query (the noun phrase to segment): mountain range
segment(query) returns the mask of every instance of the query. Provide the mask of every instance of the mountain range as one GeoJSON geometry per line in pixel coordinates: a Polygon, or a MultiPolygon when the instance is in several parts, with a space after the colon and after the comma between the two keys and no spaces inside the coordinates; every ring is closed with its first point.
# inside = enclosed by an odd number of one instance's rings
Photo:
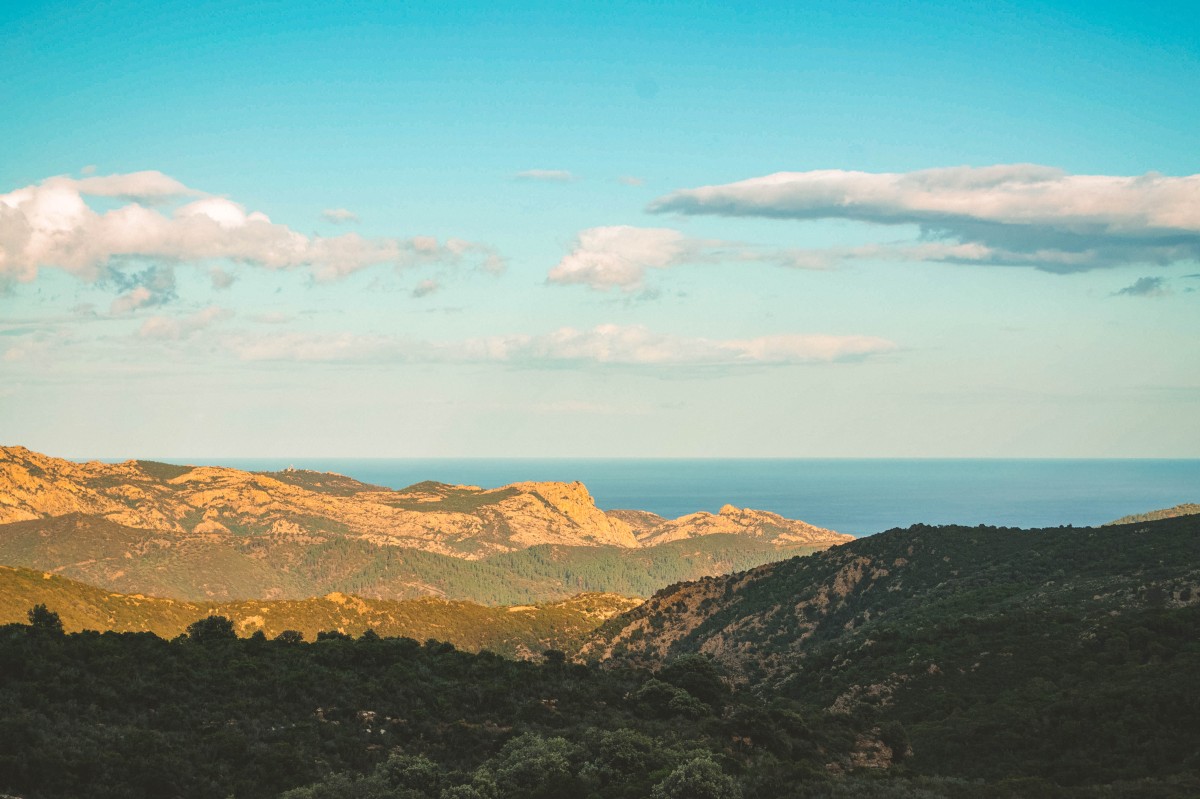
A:
{"type": "Polygon", "coordinates": [[[762,511],[723,506],[717,514],[700,512],[669,520],[641,510],[601,511],[585,487],[577,482],[524,482],[493,489],[423,482],[396,491],[334,474],[292,469],[262,473],[212,466],[197,467],[132,460],[117,464],[71,462],[16,447],[0,448],[0,563],[54,573],[117,592],[193,601],[241,599],[297,599],[341,592],[379,600],[431,596],[496,604],[554,601],[583,591],[643,596],[673,582],[745,568],[850,541],[852,537],[762,511]]]}

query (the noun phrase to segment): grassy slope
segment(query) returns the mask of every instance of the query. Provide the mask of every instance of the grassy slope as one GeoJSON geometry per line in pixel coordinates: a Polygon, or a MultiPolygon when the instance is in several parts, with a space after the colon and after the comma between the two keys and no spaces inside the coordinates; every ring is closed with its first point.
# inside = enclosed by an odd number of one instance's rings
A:
{"type": "Polygon", "coordinates": [[[59,613],[68,632],[89,629],[129,632],[148,631],[169,639],[183,632],[190,623],[213,614],[233,619],[240,634],[248,635],[260,629],[270,638],[285,630],[299,630],[311,641],[319,631],[337,630],[357,637],[369,627],[381,635],[448,641],[468,651],[489,650],[512,656],[534,655],[548,648],[572,650],[605,618],[636,605],[636,601],[610,595],[583,595],[562,602],[532,606],[488,607],[466,602],[448,602],[431,599],[399,601],[367,600],[335,594],[325,597],[301,600],[195,603],[114,593],[64,578],[25,569],[0,567],[0,623],[24,622],[27,609],[40,603],[59,613]]]}
{"type": "Polygon", "coordinates": [[[1126,516],[1109,523],[1109,525],[1118,525],[1174,518],[1181,516],[1200,514],[1200,504],[1192,503],[1185,503],[1168,508],[1156,510],[1141,514],[1126,516]]]}

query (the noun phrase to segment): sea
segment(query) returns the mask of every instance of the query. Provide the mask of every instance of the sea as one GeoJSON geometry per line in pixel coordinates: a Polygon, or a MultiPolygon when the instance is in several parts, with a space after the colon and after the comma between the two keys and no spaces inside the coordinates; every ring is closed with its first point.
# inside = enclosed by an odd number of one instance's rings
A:
{"type": "Polygon", "coordinates": [[[238,459],[195,462],[254,470],[276,470],[290,467],[335,472],[378,485],[397,489],[425,480],[492,488],[519,481],[582,481],[602,509],[641,509],[671,518],[698,511],[716,512],[725,504],[766,510],[859,537],[916,523],[1040,527],[1098,525],[1120,517],[1189,502],[1200,503],[1200,460],[1173,460],[795,459],[680,460],[666,459],[309,459],[238,459]]]}

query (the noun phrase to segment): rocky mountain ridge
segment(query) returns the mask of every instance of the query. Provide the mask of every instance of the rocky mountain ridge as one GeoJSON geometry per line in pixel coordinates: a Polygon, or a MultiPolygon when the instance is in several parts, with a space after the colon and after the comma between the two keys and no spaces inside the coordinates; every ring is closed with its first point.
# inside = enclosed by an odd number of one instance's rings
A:
{"type": "Polygon", "coordinates": [[[77,514],[98,517],[126,527],[159,531],[177,541],[212,541],[224,538],[263,538],[283,542],[321,544],[340,537],[470,559],[542,545],[639,547],[715,533],[738,533],[789,545],[826,546],[849,541],[852,537],[764,512],[723,508],[720,514],[699,513],[653,524],[654,514],[602,511],[581,482],[523,482],[493,489],[425,482],[397,491],[370,485],[343,476],[296,470],[261,474],[211,466],[191,467],[132,460],[117,464],[77,463],[36,453],[22,447],[0,447],[0,524],[77,514]]]}

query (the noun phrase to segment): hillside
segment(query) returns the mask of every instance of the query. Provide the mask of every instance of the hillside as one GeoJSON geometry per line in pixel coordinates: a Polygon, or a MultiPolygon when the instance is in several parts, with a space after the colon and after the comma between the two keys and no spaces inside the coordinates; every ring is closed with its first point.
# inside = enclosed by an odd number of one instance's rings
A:
{"type": "Polygon", "coordinates": [[[790,698],[817,711],[904,725],[912,748],[909,766],[930,773],[989,779],[1021,772],[1068,784],[1174,773],[1200,765],[1200,741],[1194,726],[1200,695],[1189,689],[1200,662],[1200,515],[1104,528],[1027,530],[920,526],[878,534],[835,549],[730,575],[671,586],[630,612],[603,624],[581,655],[607,664],[657,667],[683,655],[702,652],[722,665],[737,683],[764,695],[790,698]]]}
{"type": "Polygon", "coordinates": [[[80,464],[35,453],[20,447],[0,448],[0,523],[76,514],[99,517],[128,527],[158,531],[177,541],[264,538],[280,542],[318,544],[340,538],[419,549],[462,558],[476,558],[539,544],[639,546],[628,526],[603,514],[580,483],[523,483],[492,490],[425,482],[396,492],[338,476],[303,472],[252,473],[221,467],[186,467],[141,461],[107,464],[92,462],[80,464]]]}
{"type": "Polygon", "coordinates": [[[1174,518],[1181,516],[1194,515],[1200,514],[1200,504],[1192,503],[1185,503],[1168,508],[1156,510],[1145,513],[1126,516],[1109,523],[1109,525],[1118,525],[1174,518]]]}
{"type": "Polygon", "coordinates": [[[541,545],[471,560],[408,548],[381,546],[358,539],[336,539],[318,544],[260,538],[191,538],[180,541],[160,532],[128,527],[92,516],[71,515],[0,525],[0,563],[53,573],[116,592],[150,595],[188,601],[216,601],[242,598],[298,599],[338,592],[380,599],[409,599],[428,596],[490,604],[519,604],[559,600],[584,591],[646,597],[670,583],[743,569],[815,550],[807,547],[783,547],[751,537],[721,534],[643,547],[541,545]]]}
{"type": "Polygon", "coordinates": [[[190,600],[303,598],[337,591],[384,599],[436,596],[498,604],[553,600],[586,590],[644,596],[671,582],[752,566],[847,541],[853,538],[765,512],[725,508],[718,514],[696,513],[671,521],[640,511],[601,511],[582,483],[518,483],[493,490],[424,481],[396,492],[339,475],[295,470],[259,474],[215,467],[189,467],[146,461],[79,464],[12,447],[0,449],[0,522],[0,563],[56,573],[115,591],[190,600]]]}
{"type": "MultiPolygon", "coordinates": [[[[239,796],[245,799],[322,799],[395,796],[430,799],[702,799],[766,799],[799,796],[827,799],[1190,799],[1200,794],[1200,695],[1192,688],[1200,666],[1200,604],[1197,600],[1196,518],[1096,530],[1013,530],[914,527],[734,576],[672,587],[641,608],[609,621],[596,640],[610,642],[641,619],[649,625],[623,638],[603,664],[567,663],[555,655],[523,662],[408,638],[323,636],[311,644],[242,637],[215,621],[168,642],[149,633],[65,633],[49,613],[0,629],[0,794],[57,799],[239,796]]],[[[27,572],[12,576],[16,593],[62,601],[76,589],[53,577],[27,572]]],[[[89,599],[111,618],[144,599],[100,594],[89,599]]],[[[321,599],[321,619],[358,612],[355,599],[321,599]]],[[[275,608],[305,603],[244,603],[275,608]]]]}
{"type": "Polygon", "coordinates": [[[1200,603],[1200,516],[1170,520],[1114,527],[1031,530],[919,526],[877,534],[815,555],[761,566],[744,572],[680,584],[661,591],[636,610],[604,626],[586,654],[650,665],[689,651],[710,654],[741,674],[771,674],[818,643],[843,637],[911,613],[952,617],[959,611],[982,615],[1025,607],[1052,607],[1098,613],[1144,606],[1154,596],[1161,603],[1200,603]]]}
{"type": "Polygon", "coordinates": [[[59,615],[67,632],[89,629],[122,632],[150,632],[168,639],[184,633],[189,624],[214,614],[231,619],[238,634],[246,637],[260,631],[272,639],[287,629],[302,632],[307,640],[314,640],[319,632],[335,631],[357,637],[370,628],[382,636],[445,640],[466,651],[488,650],[512,657],[537,656],[546,649],[575,650],[592,630],[604,621],[637,605],[639,601],[606,594],[583,594],[561,602],[536,605],[493,607],[431,599],[396,601],[365,599],[338,593],[302,600],[193,603],[135,595],[114,594],[85,584],[44,573],[0,566],[0,624],[26,621],[27,609],[41,603],[59,615]]]}

